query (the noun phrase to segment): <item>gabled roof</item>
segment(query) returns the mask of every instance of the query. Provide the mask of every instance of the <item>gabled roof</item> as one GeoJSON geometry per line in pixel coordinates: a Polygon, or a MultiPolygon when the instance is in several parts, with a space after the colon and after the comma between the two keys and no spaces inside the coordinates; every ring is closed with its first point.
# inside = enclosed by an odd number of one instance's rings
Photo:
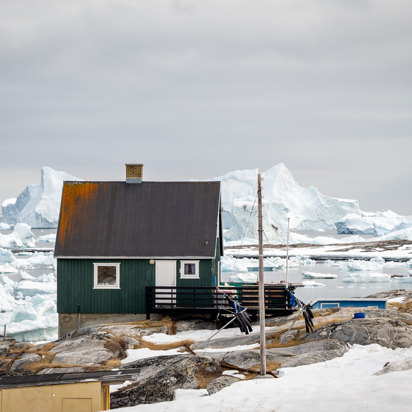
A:
{"type": "Polygon", "coordinates": [[[210,258],[215,256],[220,202],[220,182],[145,182],[133,184],[122,182],[64,182],[60,215],[55,248],[55,257],[135,257],[139,258],[164,257],[189,257],[210,258]]]}

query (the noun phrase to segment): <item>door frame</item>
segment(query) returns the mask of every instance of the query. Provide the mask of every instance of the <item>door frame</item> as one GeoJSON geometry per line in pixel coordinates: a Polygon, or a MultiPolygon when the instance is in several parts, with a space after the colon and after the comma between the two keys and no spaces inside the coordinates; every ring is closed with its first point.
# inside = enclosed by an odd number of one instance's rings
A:
{"type": "Polygon", "coordinates": [[[177,275],[176,264],[177,260],[165,259],[160,259],[155,261],[155,286],[176,286],[177,284],[177,275]],[[174,266],[174,285],[160,285],[158,281],[158,262],[173,262],[174,266]]]}

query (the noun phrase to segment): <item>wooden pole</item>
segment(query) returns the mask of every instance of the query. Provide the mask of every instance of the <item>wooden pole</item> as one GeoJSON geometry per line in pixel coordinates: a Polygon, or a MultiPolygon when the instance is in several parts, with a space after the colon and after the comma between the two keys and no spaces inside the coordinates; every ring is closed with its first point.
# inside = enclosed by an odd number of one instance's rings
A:
{"type": "Polygon", "coordinates": [[[287,237],[287,243],[286,260],[286,288],[288,288],[288,267],[289,249],[289,243],[290,225],[290,218],[288,218],[288,222],[287,237]]]}
{"type": "Polygon", "coordinates": [[[266,350],[265,327],[265,307],[264,284],[263,254],[263,239],[262,216],[262,196],[261,179],[261,175],[259,172],[258,177],[258,226],[259,248],[259,307],[260,329],[260,349],[261,367],[260,374],[264,377],[266,374],[266,350]]]}

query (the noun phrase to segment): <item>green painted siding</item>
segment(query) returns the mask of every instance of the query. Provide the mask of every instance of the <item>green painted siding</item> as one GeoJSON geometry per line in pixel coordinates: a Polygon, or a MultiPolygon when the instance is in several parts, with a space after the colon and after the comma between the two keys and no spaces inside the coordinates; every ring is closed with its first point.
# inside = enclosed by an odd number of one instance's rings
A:
{"type": "Polygon", "coordinates": [[[58,259],[57,264],[57,313],[77,313],[80,304],[80,313],[145,313],[145,286],[155,285],[155,264],[151,265],[148,260],[116,259],[58,259]],[[93,289],[94,275],[94,268],[93,264],[98,262],[115,263],[120,262],[120,290],[110,289],[106,290],[100,289],[93,289]]]}
{"type": "MultiPolygon", "coordinates": [[[[57,259],[57,309],[58,313],[82,313],[146,313],[145,296],[145,286],[155,286],[155,264],[150,264],[149,260],[117,259],[57,259]],[[120,290],[110,289],[106,290],[98,289],[93,289],[94,275],[94,263],[120,263],[120,290]]],[[[218,242],[216,259],[199,260],[200,279],[180,279],[180,260],[177,260],[176,265],[177,286],[214,286],[213,281],[214,276],[217,282],[218,264],[220,257],[220,247],[218,242]]]]}

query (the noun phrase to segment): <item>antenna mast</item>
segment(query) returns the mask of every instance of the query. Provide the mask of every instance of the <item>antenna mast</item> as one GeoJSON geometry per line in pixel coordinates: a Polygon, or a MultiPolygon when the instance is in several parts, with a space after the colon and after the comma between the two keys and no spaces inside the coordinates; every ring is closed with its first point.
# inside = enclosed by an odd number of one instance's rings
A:
{"type": "Polygon", "coordinates": [[[258,285],[259,291],[259,308],[260,330],[260,349],[261,367],[260,374],[265,377],[266,374],[266,350],[265,327],[265,308],[264,285],[263,253],[263,239],[262,216],[262,198],[261,175],[262,174],[258,173],[258,228],[259,250],[259,281],[258,285]]]}

